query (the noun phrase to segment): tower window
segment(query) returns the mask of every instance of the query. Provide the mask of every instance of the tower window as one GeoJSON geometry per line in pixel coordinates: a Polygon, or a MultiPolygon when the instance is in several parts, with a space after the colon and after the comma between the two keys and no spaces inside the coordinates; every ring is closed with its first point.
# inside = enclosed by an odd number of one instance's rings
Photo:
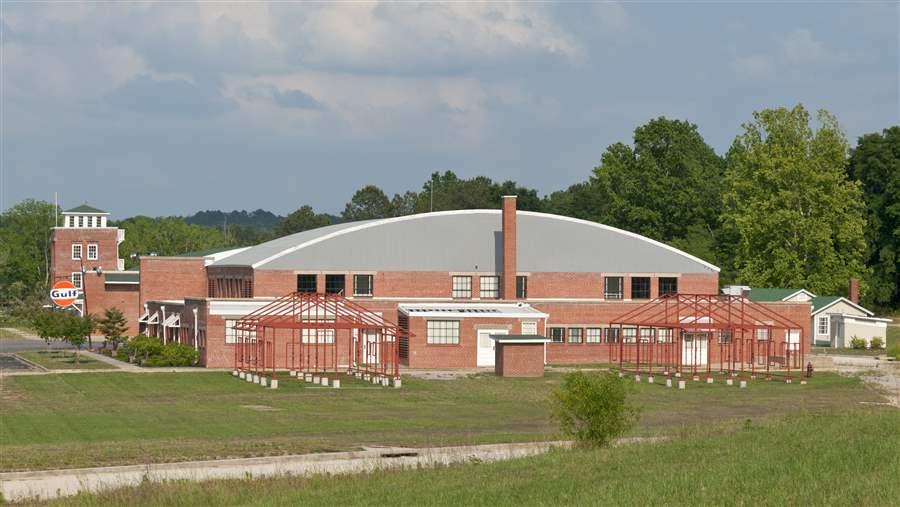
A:
{"type": "Polygon", "coordinates": [[[99,256],[99,249],[97,244],[89,244],[87,248],[88,258],[90,260],[97,260],[99,256]]]}
{"type": "Polygon", "coordinates": [[[83,248],[81,244],[73,244],[72,246],[72,250],[71,259],[74,260],[80,260],[82,257],[83,252],[82,251],[83,248]]]}

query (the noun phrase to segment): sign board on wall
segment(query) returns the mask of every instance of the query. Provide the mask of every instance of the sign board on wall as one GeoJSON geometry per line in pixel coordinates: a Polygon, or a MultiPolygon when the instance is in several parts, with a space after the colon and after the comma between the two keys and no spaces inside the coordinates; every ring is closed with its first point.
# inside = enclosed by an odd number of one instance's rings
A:
{"type": "Polygon", "coordinates": [[[65,308],[73,305],[76,301],[80,293],[80,290],[76,288],[72,282],[65,280],[54,283],[50,291],[50,298],[55,305],[61,308],[65,308]]]}

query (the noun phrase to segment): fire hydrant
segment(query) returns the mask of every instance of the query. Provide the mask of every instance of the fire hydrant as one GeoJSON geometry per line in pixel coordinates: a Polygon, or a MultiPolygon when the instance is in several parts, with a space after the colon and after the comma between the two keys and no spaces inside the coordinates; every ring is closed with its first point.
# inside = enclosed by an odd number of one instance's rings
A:
{"type": "Polygon", "coordinates": [[[810,363],[812,362],[808,362],[806,369],[806,374],[807,378],[811,378],[813,374],[813,365],[810,363]]]}

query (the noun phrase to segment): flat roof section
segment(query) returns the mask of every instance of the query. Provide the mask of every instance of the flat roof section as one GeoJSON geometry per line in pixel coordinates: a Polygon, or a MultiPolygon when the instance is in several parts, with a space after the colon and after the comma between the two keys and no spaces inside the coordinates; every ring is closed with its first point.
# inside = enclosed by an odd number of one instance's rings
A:
{"type": "Polygon", "coordinates": [[[493,304],[487,303],[411,303],[398,305],[399,311],[410,317],[456,318],[548,318],[548,314],[541,312],[524,303],[493,304]]]}

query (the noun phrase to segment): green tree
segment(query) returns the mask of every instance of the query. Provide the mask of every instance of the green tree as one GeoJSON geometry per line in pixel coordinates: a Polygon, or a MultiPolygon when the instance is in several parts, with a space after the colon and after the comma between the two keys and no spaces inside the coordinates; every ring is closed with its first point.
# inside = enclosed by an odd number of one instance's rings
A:
{"type": "Polygon", "coordinates": [[[416,192],[408,191],[402,194],[395,194],[391,200],[392,215],[397,217],[410,215],[416,212],[417,203],[420,197],[416,192]]]}
{"type": "Polygon", "coordinates": [[[728,154],[728,166],[723,201],[725,209],[723,219],[734,228],[737,238],[735,261],[740,281],[751,285],[762,286],[803,287],[820,294],[843,293],[850,277],[865,275],[863,260],[865,252],[863,204],[860,184],[846,178],[848,144],[835,117],[825,111],[818,112],[818,129],[810,127],[810,115],[801,104],[792,109],[780,108],[754,112],[752,122],[743,125],[743,133],[736,138],[728,154]]]}
{"type": "Polygon", "coordinates": [[[579,445],[586,447],[603,447],[632,427],[637,422],[639,410],[627,401],[629,389],[624,380],[613,372],[595,373],[576,372],[565,375],[561,386],[551,394],[552,413],[554,419],[558,422],[563,433],[574,438],[579,445]]]}
{"type": "Polygon", "coordinates": [[[311,206],[305,205],[289,214],[282,222],[275,226],[275,235],[279,237],[325,226],[331,224],[331,218],[324,214],[317,214],[311,206]]]}
{"type": "Polygon", "coordinates": [[[115,307],[105,309],[103,318],[98,321],[98,329],[105,337],[107,342],[112,343],[114,351],[118,349],[119,345],[125,338],[125,334],[128,329],[127,321],[122,312],[115,307]]]}
{"type": "Polygon", "coordinates": [[[387,218],[395,215],[394,214],[391,201],[387,196],[379,187],[372,185],[367,185],[356,192],[349,203],[347,203],[340,217],[345,221],[354,221],[387,218]]]}
{"type": "Polygon", "coordinates": [[[900,126],[893,126],[880,133],[872,133],[860,137],[857,146],[851,153],[849,167],[850,177],[861,182],[867,217],[866,237],[868,248],[867,264],[872,270],[869,282],[869,292],[865,300],[877,308],[888,310],[900,308],[900,245],[900,126]]]}
{"type": "Polygon", "coordinates": [[[55,224],[58,210],[53,204],[33,199],[26,199],[3,212],[0,216],[0,300],[1,310],[8,311],[21,317],[30,317],[46,298],[50,283],[49,276],[50,252],[50,230],[55,224]]]}
{"type": "Polygon", "coordinates": [[[41,310],[34,313],[31,319],[31,326],[40,338],[44,339],[49,349],[51,340],[59,340],[64,338],[65,334],[66,326],[69,316],[69,312],[58,310],[41,310]]]}
{"type": "Polygon", "coordinates": [[[127,268],[135,268],[138,264],[138,257],[154,253],[161,256],[173,256],[187,253],[231,246],[229,239],[220,229],[189,224],[179,217],[168,217],[152,218],[144,216],[136,216],[121,221],[114,224],[126,231],[125,239],[119,249],[120,254],[125,260],[127,268]]]}

